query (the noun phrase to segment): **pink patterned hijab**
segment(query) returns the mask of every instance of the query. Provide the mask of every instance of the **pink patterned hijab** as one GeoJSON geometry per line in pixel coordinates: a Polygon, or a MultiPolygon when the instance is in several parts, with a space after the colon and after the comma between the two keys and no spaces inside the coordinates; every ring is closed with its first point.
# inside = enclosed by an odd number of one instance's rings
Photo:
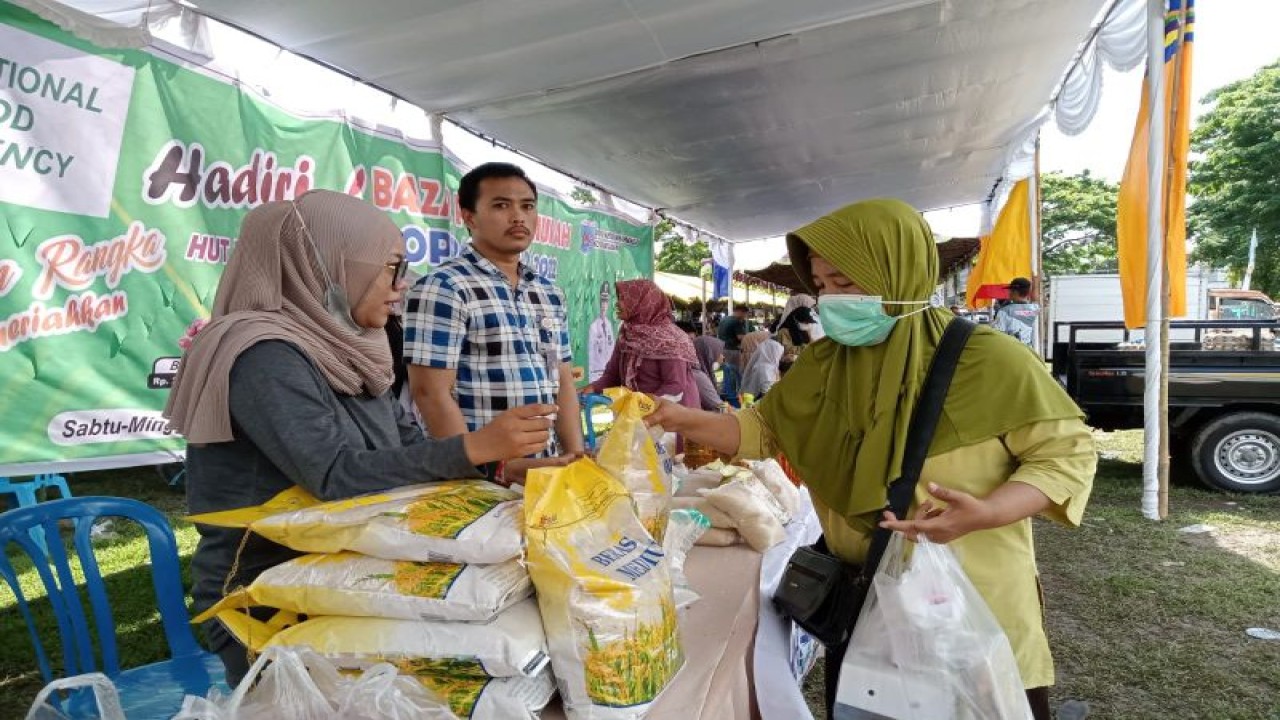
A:
{"type": "Polygon", "coordinates": [[[622,373],[624,386],[633,387],[641,360],[681,360],[694,367],[699,362],[692,340],[673,322],[671,302],[652,280],[622,280],[616,284],[618,302],[624,316],[618,341],[624,362],[622,373]]]}

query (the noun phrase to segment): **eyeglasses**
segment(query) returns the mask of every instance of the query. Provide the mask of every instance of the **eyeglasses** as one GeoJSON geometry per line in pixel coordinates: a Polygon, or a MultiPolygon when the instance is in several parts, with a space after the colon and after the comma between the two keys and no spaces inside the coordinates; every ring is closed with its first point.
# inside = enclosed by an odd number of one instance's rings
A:
{"type": "Polygon", "coordinates": [[[405,279],[408,271],[409,265],[407,258],[401,258],[395,261],[386,263],[385,266],[393,270],[393,285],[398,283],[405,279]]]}

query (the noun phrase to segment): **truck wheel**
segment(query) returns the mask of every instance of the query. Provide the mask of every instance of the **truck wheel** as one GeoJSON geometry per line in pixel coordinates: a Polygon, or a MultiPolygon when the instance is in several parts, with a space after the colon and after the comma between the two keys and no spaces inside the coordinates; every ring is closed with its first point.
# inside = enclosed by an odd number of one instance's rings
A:
{"type": "Polygon", "coordinates": [[[1196,435],[1192,445],[1191,458],[1199,479],[1207,485],[1227,491],[1245,493],[1267,493],[1280,491],[1280,417],[1262,412],[1240,412],[1220,417],[1204,426],[1196,435]]]}

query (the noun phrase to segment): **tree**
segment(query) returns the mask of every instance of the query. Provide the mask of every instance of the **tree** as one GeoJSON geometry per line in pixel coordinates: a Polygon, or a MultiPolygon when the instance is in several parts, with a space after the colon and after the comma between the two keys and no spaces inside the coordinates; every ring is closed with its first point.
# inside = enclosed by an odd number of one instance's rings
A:
{"type": "Polygon", "coordinates": [[[1226,267],[1239,277],[1247,265],[1250,238],[1255,228],[1259,238],[1253,287],[1275,295],[1280,289],[1280,60],[1259,70],[1253,76],[1210,92],[1202,102],[1212,106],[1201,118],[1192,135],[1193,160],[1190,164],[1189,192],[1193,198],[1188,220],[1196,245],[1192,258],[1217,267],[1226,267]]]}
{"type": "Polygon", "coordinates": [[[570,196],[574,201],[582,205],[587,206],[594,205],[597,201],[597,197],[592,189],[582,186],[576,186],[571,193],[570,196]]]}
{"type": "Polygon", "coordinates": [[[710,251],[705,241],[698,241],[691,245],[686,244],[683,237],[675,231],[675,226],[671,221],[664,219],[655,228],[655,240],[660,246],[656,261],[657,271],[696,277],[700,275],[702,260],[711,257],[710,251]]]}
{"type": "Polygon", "coordinates": [[[1091,175],[1088,170],[1076,175],[1066,175],[1054,172],[1041,176],[1042,203],[1041,216],[1044,273],[1048,276],[1106,272],[1115,272],[1118,268],[1116,244],[1116,207],[1119,185],[1091,175]]]}

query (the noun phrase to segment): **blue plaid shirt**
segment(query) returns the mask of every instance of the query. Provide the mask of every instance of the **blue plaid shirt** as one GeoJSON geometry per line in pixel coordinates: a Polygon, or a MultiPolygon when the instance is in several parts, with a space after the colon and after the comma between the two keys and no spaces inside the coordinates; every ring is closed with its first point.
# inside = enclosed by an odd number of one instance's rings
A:
{"type": "Polygon", "coordinates": [[[469,246],[460,256],[445,262],[417,282],[407,295],[404,319],[404,353],[406,362],[432,368],[456,370],[455,397],[470,431],[485,426],[503,411],[522,405],[541,403],[556,404],[560,364],[572,361],[564,294],[559,288],[521,263],[518,284],[514,289],[500,269],[469,246]]]}

